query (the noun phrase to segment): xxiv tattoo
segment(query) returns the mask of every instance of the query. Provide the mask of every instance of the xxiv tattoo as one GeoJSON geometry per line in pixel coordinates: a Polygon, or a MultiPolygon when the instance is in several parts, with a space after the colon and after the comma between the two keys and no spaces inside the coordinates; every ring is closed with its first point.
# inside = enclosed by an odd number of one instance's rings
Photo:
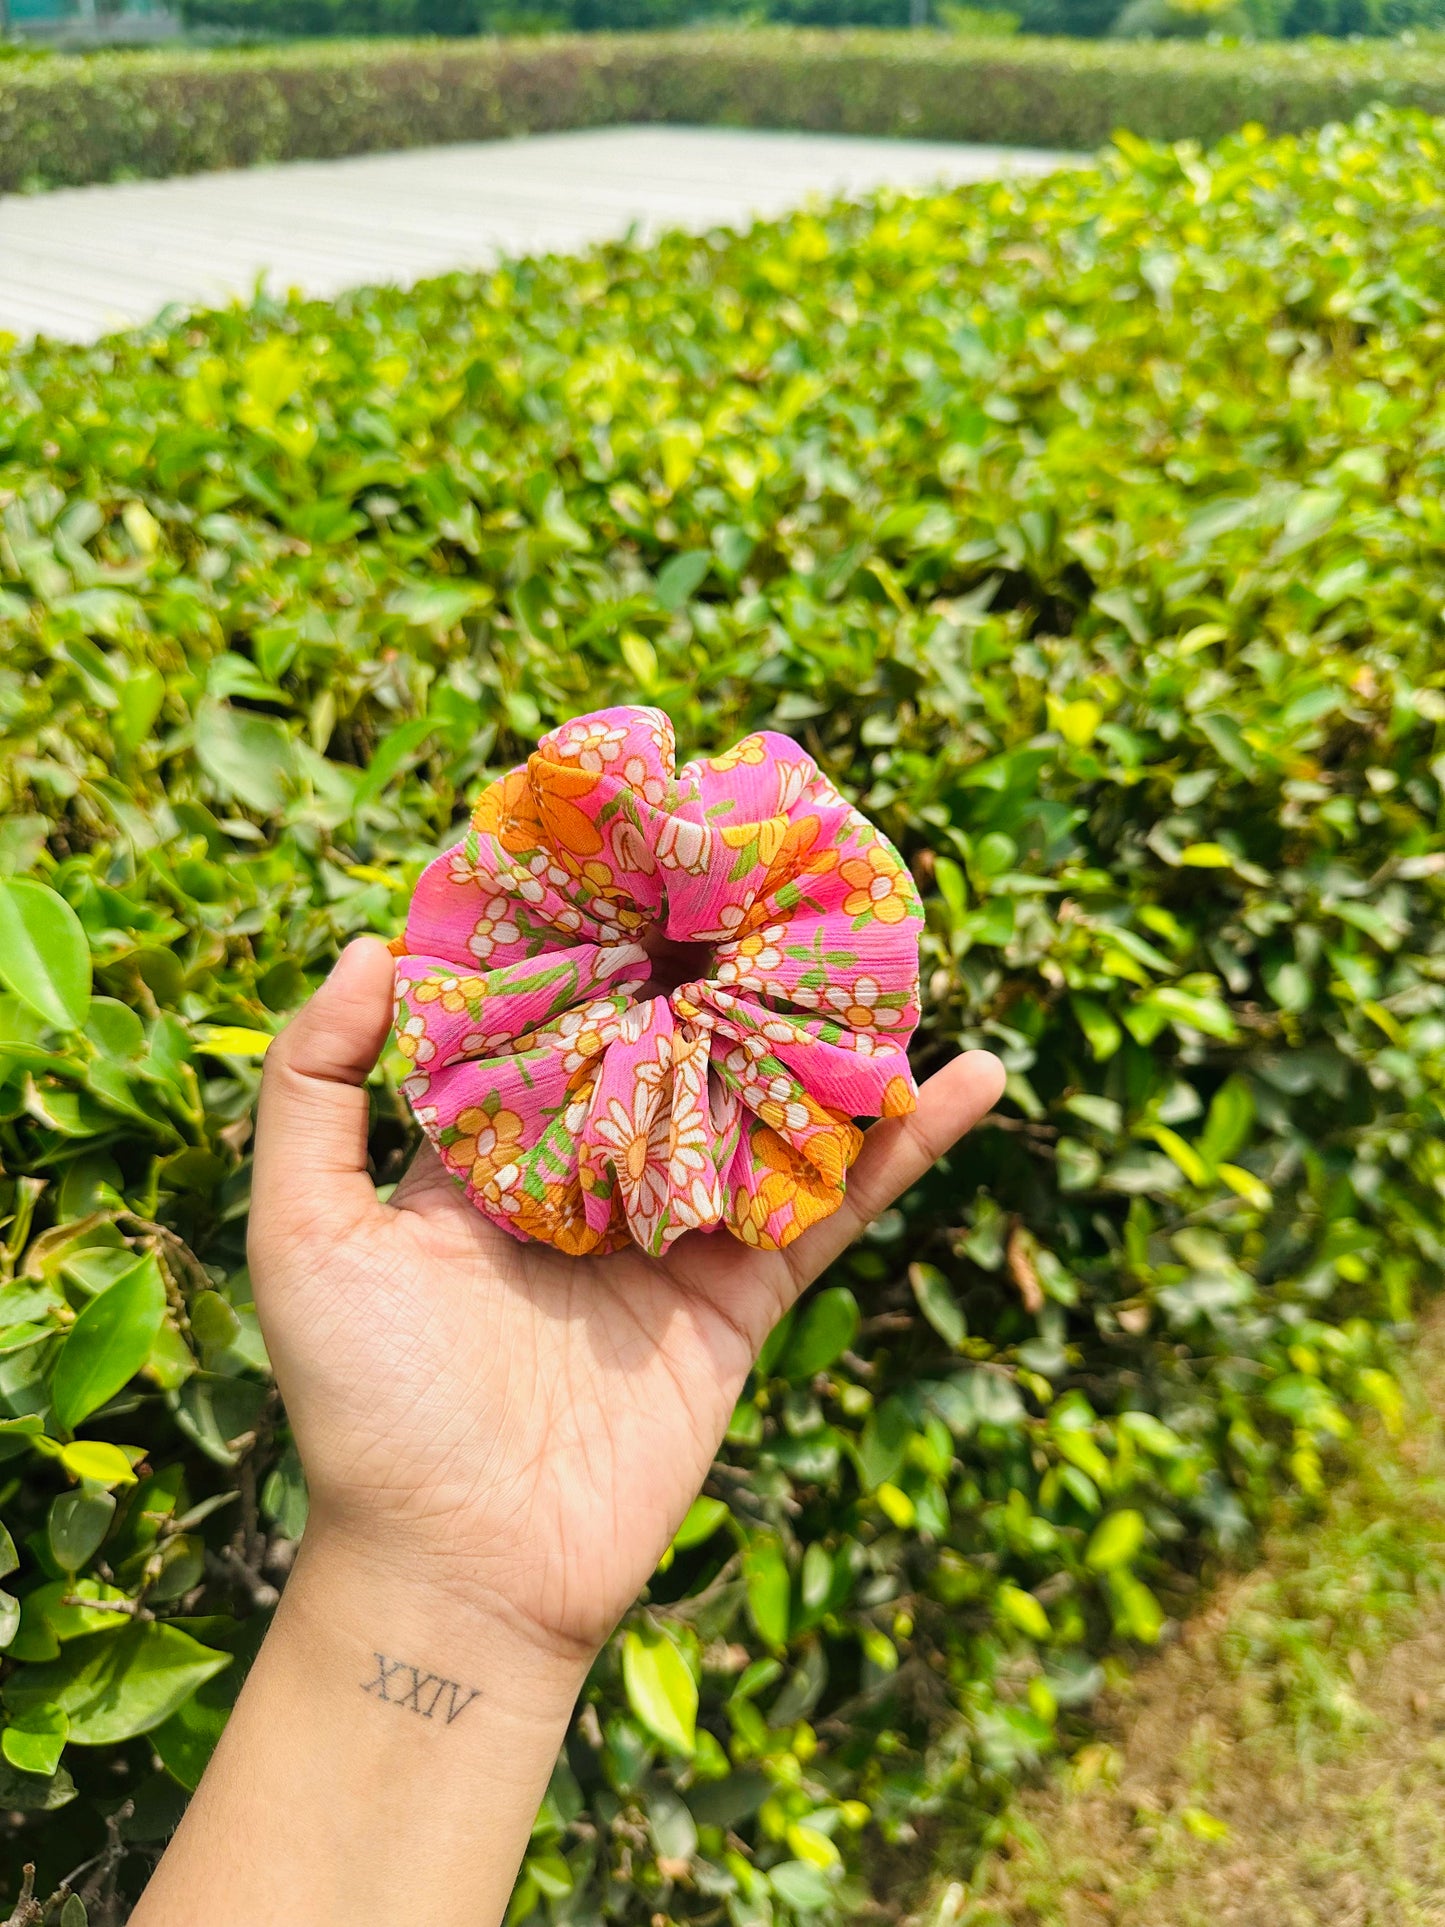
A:
{"type": "Polygon", "coordinates": [[[392,1660],[376,1652],[377,1671],[375,1677],[361,1684],[364,1692],[375,1695],[382,1701],[404,1707],[428,1720],[440,1711],[447,1725],[456,1720],[479,1695],[479,1689],[462,1687],[459,1683],[422,1670],[406,1662],[392,1660]]]}

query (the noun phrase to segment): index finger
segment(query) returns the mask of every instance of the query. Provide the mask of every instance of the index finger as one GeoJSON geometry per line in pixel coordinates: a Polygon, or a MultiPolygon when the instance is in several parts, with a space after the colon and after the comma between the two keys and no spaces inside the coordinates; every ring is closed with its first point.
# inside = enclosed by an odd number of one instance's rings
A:
{"type": "Polygon", "coordinates": [[[1002,1063],[988,1051],[971,1051],[954,1059],[921,1085],[917,1109],[904,1117],[878,1121],[866,1131],[863,1148],[849,1173],[843,1202],[832,1215],[809,1229],[782,1253],[800,1293],[910,1186],[916,1182],[997,1103],[1007,1081],[1002,1063]]]}

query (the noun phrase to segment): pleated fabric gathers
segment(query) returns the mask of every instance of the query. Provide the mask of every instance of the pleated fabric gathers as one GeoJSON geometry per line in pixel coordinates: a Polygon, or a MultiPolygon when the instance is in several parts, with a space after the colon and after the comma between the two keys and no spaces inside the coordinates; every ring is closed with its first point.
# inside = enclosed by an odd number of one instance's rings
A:
{"type": "Polygon", "coordinates": [[[659,1256],[684,1232],[724,1227],[754,1247],[777,1250],[838,1207],[863,1138],[859,1120],[907,1114],[917,1103],[906,1047],[918,1020],[919,895],[899,854],[790,738],[766,731],[677,770],[672,724],[658,709],[625,707],[580,716],[544,737],[528,760],[481,794],[464,838],[422,873],[397,951],[396,1041],[412,1066],[403,1088],[419,1122],[474,1206],[509,1233],[575,1255],[612,1251],[628,1241],[659,1256]]]}

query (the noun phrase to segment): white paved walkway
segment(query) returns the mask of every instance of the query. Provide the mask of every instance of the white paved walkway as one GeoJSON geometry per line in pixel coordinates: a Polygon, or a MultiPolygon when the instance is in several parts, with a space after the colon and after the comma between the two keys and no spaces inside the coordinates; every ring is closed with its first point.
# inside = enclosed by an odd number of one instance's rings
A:
{"type": "Polygon", "coordinates": [[[691,128],[622,127],[129,184],[0,197],[0,331],[88,341],[118,327],[145,322],[169,304],[214,305],[251,293],[261,275],[275,291],[296,288],[323,297],[360,284],[405,283],[512,254],[572,250],[636,227],[642,235],[675,226],[699,230],[779,213],[809,198],[1046,171],[1075,158],[1046,152],[949,144],[691,128]]]}

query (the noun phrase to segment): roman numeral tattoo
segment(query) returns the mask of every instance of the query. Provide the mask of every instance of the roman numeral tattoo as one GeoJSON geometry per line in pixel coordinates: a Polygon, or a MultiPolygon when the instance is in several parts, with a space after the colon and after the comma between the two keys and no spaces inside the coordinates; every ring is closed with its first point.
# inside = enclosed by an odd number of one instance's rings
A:
{"type": "Polygon", "coordinates": [[[428,1720],[440,1709],[448,1726],[464,1712],[479,1695],[479,1689],[462,1687],[459,1683],[422,1670],[409,1663],[390,1659],[379,1652],[374,1655],[378,1666],[375,1677],[361,1684],[361,1689],[385,1702],[403,1707],[428,1720]]]}

